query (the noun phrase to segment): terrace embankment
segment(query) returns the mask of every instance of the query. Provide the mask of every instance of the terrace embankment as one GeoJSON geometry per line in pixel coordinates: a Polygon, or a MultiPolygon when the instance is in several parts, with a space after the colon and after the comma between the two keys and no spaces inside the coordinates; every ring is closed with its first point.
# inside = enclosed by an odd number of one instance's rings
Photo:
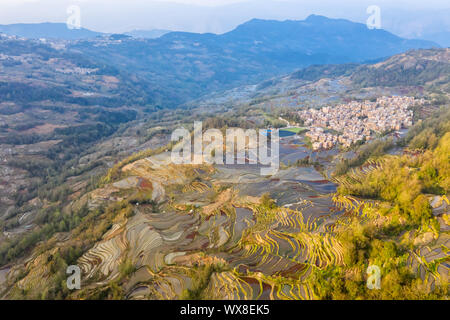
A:
{"type": "MultiPolygon", "coordinates": [[[[78,200],[77,207],[84,201],[93,210],[107,206],[121,204],[110,225],[97,241],[77,259],[76,264],[82,268],[82,290],[69,294],[73,298],[101,297],[135,299],[311,299],[320,298],[314,279],[324,270],[347,267],[348,248],[341,235],[352,227],[356,218],[363,223],[383,223],[387,218],[378,215],[379,203],[348,196],[335,196],[337,181],[341,186],[363,177],[381,166],[382,162],[363,167],[334,182],[325,179],[312,167],[285,167],[272,177],[260,177],[256,168],[201,165],[174,165],[169,163],[170,154],[165,153],[135,161],[123,167],[118,179],[95,190],[78,200]]],[[[449,234],[441,233],[436,239],[433,234],[431,240],[422,234],[424,246],[412,252],[407,263],[432,285],[445,282],[449,267],[443,262],[448,253],[443,249],[450,246],[449,234]]],[[[27,274],[10,292],[17,290],[40,290],[38,279],[49,279],[49,273],[30,262],[25,267],[27,274]]],[[[36,253],[33,259],[42,263],[48,258],[45,253],[36,253]]],[[[70,243],[63,239],[57,242],[56,248],[62,248],[70,243]]]]}

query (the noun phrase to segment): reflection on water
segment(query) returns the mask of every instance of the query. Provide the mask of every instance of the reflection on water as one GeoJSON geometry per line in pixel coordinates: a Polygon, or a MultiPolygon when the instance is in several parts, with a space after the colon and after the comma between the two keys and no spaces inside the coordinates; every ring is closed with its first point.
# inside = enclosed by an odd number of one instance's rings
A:
{"type": "Polygon", "coordinates": [[[281,138],[295,136],[296,134],[296,133],[286,130],[279,130],[279,137],[281,138]]]}
{"type": "Polygon", "coordinates": [[[304,137],[299,137],[294,135],[281,139],[280,148],[280,160],[283,164],[287,165],[296,163],[297,161],[305,159],[306,157],[310,157],[314,161],[318,161],[322,163],[324,160],[330,157],[335,156],[339,153],[339,149],[335,148],[329,150],[325,150],[313,151],[307,148],[304,141],[304,137]]]}

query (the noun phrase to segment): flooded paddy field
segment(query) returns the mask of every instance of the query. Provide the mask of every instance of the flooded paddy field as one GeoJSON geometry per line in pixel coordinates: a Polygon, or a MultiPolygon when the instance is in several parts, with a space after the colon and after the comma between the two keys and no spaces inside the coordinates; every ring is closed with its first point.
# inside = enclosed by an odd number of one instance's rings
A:
{"type": "MultiPolygon", "coordinates": [[[[126,297],[130,299],[172,299],[182,297],[185,290],[191,287],[199,271],[206,265],[213,264],[223,266],[223,270],[214,273],[205,291],[210,299],[281,299],[285,295],[295,298],[309,298],[311,294],[309,287],[301,282],[307,278],[313,266],[324,266],[329,263],[342,264],[342,256],[339,244],[329,235],[322,234],[332,213],[337,215],[341,212],[332,201],[336,186],[321,175],[313,166],[301,167],[283,167],[273,176],[261,176],[259,166],[239,165],[210,166],[206,165],[190,166],[167,164],[168,153],[137,161],[123,168],[128,177],[104,187],[114,199],[116,191],[124,198],[129,191],[132,195],[137,189],[153,193],[154,204],[134,205],[132,216],[118,220],[96,245],[77,260],[85,275],[85,286],[105,284],[119,276],[121,260],[129,259],[137,269],[126,287],[126,297]],[[268,207],[259,200],[268,192],[276,205],[268,207]],[[273,279],[278,277],[284,279],[282,285],[273,279]],[[321,254],[319,250],[326,250],[326,255],[321,254]],[[292,280],[300,283],[293,287],[292,280]]],[[[92,194],[100,195],[101,191],[97,190],[92,194]]]]}
{"type": "MultiPolygon", "coordinates": [[[[371,202],[349,197],[336,196],[337,185],[322,173],[321,166],[331,165],[337,150],[312,152],[302,145],[302,136],[293,136],[281,138],[280,155],[298,161],[300,153],[312,155],[320,165],[281,165],[277,172],[269,176],[262,176],[259,165],[175,165],[170,162],[170,153],[166,152],[124,165],[121,178],[93,191],[86,197],[91,207],[116,203],[141,193],[149,200],[141,203],[131,202],[126,209],[128,213],[118,215],[108,230],[97,243],[76,261],[83,271],[83,288],[91,295],[95,295],[121,276],[122,264],[128,262],[136,269],[125,282],[124,297],[128,299],[172,299],[189,298],[185,293],[194,290],[204,274],[214,265],[202,294],[206,299],[315,299],[309,282],[312,271],[330,266],[344,266],[343,246],[334,230],[356,215],[363,215],[362,208],[374,206],[371,202]]],[[[433,202],[436,214],[442,210],[444,203],[440,197],[433,202]]],[[[28,277],[39,278],[31,273],[28,277]]]]}
{"type": "Polygon", "coordinates": [[[294,164],[298,161],[309,157],[313,162],[318,162],[322,165],[326,166],[331,162],[333,158],[339,154],[339,150],[335,148],[328,150],[324,150],[314,151],[307,147],[306,144],[304,135],[293,135],[295,136],[290,136],[280,139],[280,162],[286,165],[294,164]]]}

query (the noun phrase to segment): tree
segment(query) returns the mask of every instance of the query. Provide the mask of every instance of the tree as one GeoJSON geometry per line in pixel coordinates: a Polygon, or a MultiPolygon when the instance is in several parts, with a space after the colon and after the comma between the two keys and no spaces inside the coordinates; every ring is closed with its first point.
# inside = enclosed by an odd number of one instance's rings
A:
{"type": "Polygon", "coordinates": [[[411,214],[412,219],[417,223],[420,223],[429,219],[432,217],[432,210],[431,206],[427,197],[422,194],[421,194],[414,200],[413,207],[411,214]]]}

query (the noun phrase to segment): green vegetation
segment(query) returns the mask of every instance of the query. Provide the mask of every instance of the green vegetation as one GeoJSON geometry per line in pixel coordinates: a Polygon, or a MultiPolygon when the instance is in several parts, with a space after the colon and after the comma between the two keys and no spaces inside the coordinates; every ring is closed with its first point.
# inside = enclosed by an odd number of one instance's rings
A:
{"type": "Polygon", "coordinates": [[[286,127],[287,126],[286,122],[283,121],[275,118],[271,116],[266,114],[265,116],[264,125],[266,127],[272,127],[277,129],[286,127]]]}
{"type": "Polygon", "coordinates": [[[423,193],[430,193],[440,195],[444,195],[450,193],[450,131],[441,138],[438,147],[434,150],[428,150],[423,154],[415,156],[390,157],[385,159],[381,168],[376,169],[361,178],[361,180],[349,185],[343,185],[339,187],[339,192],[345,195],[349,195],[385,201],[393,204],[392,212],[405,215],[413,225],[417,225],[428,224],[432,217],[430,203],[423,193]]]}
{"type": "Polygon", "coordinates": [[[200,300],[208,298],[204,296],[204,291],[208,286],[210,282],[211,278],[214,273],[219,273],[227,270],[226,266],[219,264],[206,264],[208,265],[203,265],[195,267],[190,271],[193,273],[192,282],[192,286],[190,289],[186,289],[182,294],[181,299],[188,300],[200,300]]]}
{"type": "Polygon", "coordinates": [[[48,240],[57,232],[66,232],[78,226],[88,213],[88,208],[86,206],[71,214],[62,214],[58,209],[52,208],[43,209],[36,217],[36,221],[40,226],[40,228],[32,232],[21,238],[15,238],[3,242],[0,247],[0,265],[3,265],[21,256],[33,248],[38,242],[48,240]]]}
{"type": "Polygon", "coordinates": [[[136,267],[132,262],[130,259],[125,259],[119,266],[119,270],[121,277],[128,277],[137,271],[136,267]]]}
{"type": "Polygon", "coordinates": [[[406,263],[409,256],[408,247],[387,239],[382,228],[378,228],[373,224],[363,224],[355,220],[339,238],[345,249],[345,266],[330,266],[324,269],[315,269],[312,276],[308,281],[318,299],[346,300],[377,299],[399,300],[434,299],[445,299],[449,292],[445,283],[436,286],[434,290],[418,277],[406,263]],[[368,276],[366,272],[369,265],[376,265],[380,267],[381,273],[381,290],[369,290],[366,285],[368,276]]]}
{"type": "MultiPolygon", "coordinates": [[[[128,201],[125,201],[112,204],[106,208],[101,207],[97,209],[89,211],[86,205],[77,211],[65,214],[60,212],[59,209],[52,207],[42,210],[36,217],[36,223],[41,227],[21,238],[16,237],[3,242],[0,247],[0,265],[3,265],[28,253],[40,242],[44,240],[43,248],[46,248],[45,242],[50,240],[58,232],[71,232],[74,237],[80,236],[82,239],[92,243],[99,240],[103,235],[112,225],[112,220],[116,215],[121,214],[129,217],[132,213],[132,207],[128,201]],[[101,223],[95,222],[98,218],[101,223]]],[[[86,248],[87,242],[82,246],[86,248]]],[[[43,250],[38,248],[37,250],[43,250]]]]}
{"type": "Polygon", "coordinates": [[[345,174],[351,168],[357,167],[363,165],[368,159],[383,156],[385,152],[394,146],[392,139],[388,139],[384,140],[376,140],[370,143],[363,145],[358,149],[355,157],[348,159],[344,159],[337,163],[334,175],[339,176],[345,174]]]}
{"type": "Polygon", "coordinates": [[[276,201],[271,198],[269,193],[264,193],[261,198],[261,205],[265,208],[269,210],[274,209],[278,206],[276,206],[276,201]]]}
{"type": "Polygon", "coordinates": [[[106,184],[116,180],[120,178],[122,174],[121,170],[125,166],[129,164],[148,157],[158,154],[167,150],[171,150],[172,146],[172,142],[168,146],[162,147],[155,150],[151,149],[145,150],[134,154],[120,161],[112,167],[101,181],[101,184],[106,184]]]}
{"type": "Polygon", "coordinates": [[[315,81],[325,77],[331,78],[348,75],[352,73],[358,66],[357,64],[339,64],[335,65],[313,65],[306,68],[300,70],[292,74],[291,77],[294,79],[298,79],[310,81],[315,81]]]}
{"type": "MultiPolygon", "coordinates": [[[[420,144],[426,151],[417,155],[396,157],[392,156],[382,158],[382,165],[365,175],[360,175],[358,181],[353,177],[352,182],[339,186],[339,193],[378,200],[381,204],[374,211],[384,217],[383,224],[377,224],[373,219],[365,221],[358,217],[353,218],[352,223],[342,229],[337,235],[344,248],[345,266],[330,266],[322,270],[316,268],[310,282],[317,297],[324,299],[441,299],[448,296],[448,284],[444,281],[436,284],[435,290],[412,271],[407,261],[415,247],[414,243],[403,236],[405,231],[413,231],[416,235],[430,230],[436,239],[440,233],[439,223],[433,215],[429,200],[424,194],[433,194],[444,195],[450,193],[450,132],[444,133],[440,128],[449,125],[434,121],[434,128],[421,124],[422,131],[415,137],[420,137],[432,131],[441,136],[438,142],[420,144]],[[366,271],[369,265],[377,265],[382,269],[380,290],[367,290],[366,285],[367,278],[366,271]]],[[[438,264],[445,260],[441,260],[429,264],[422,262],[430,274],[435,272],[438,264]]],[[[410,144],[416,146],[418,139],[412,137],[410,144]]]]}
{"type": "Polygon", "coordinates": [[[435,111],[432,116],[424,120],[419,120],[408,132],[405,138],[401,140],[399,144],[402,146],[409,146],[410,149],[434,149],[437,145],[438,141],[445,133],[450,131],[450,107],[446,106],[442,106],[440,109],[435,111]]]}
{"type": "MultiPolygon", "coordinates": [[[[378,66],[368,66],[364,65],[357,68],[351,76],[354,83],[362,87],[369,87],[382,86],[386,87],[393,86],[417,86],[424,85],[437,79],[443,78],[441,83],[449,83],[450,65],[448,61],[427,59],[427,56],[433,54],[432,50],[425,51],[409,51],[407,54],[395,56],[383,62],[378,66]],[[409,66],[405,66],[407,62],[398,61],[404,59],[409,62],[409,66]]],[[[433,51],[443,53],[447,49],[441,49],[433,51]]]]}
{"type": "Polygon", "coordinates": [[[294,127],[290,127],[292,128],[286,128],[282,130],[285,131],[291,132],[297,134],[303,133],[304,132],[308,130],[304,128],[294,127]]]}

